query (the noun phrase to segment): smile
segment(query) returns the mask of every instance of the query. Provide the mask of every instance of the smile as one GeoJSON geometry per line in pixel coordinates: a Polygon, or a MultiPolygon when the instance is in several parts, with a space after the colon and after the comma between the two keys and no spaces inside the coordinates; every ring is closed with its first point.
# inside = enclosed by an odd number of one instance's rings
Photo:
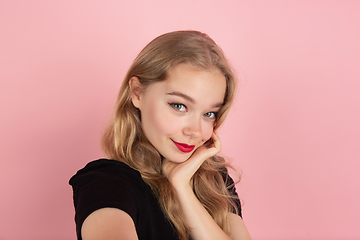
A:
{"type": "Polygon", "coordinates": [[[176,146],[179,150],[185,153],[191,152],[194,149],[195,145],[189,145],[182,143],[175,142],[175,141],[171,139],[176,146]]]}

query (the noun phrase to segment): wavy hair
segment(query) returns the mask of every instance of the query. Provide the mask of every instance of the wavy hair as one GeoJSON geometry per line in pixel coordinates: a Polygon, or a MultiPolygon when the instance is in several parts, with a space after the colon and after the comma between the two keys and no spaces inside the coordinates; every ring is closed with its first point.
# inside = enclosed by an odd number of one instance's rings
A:
{"type": "MultiPolygon", "coordinates": [[[[233,101],[236,87],[234,75],[220,47],[206,34],[196,31],[177,31],[164,34],[154,39],[140,52],[127,72],[119,92],[115,112],[111,122],[105,131],[102,138],[102,148],[107,157],[121,161],[140,172],[142,177],[150,186],[158,199],[164,213],[174,226],[181,240],[189,238],[189,229],[183,218],[170,183],[162,173],[162,157],[148,140],[143,132],[141,125],[140,112],[132,103],[129,82],[133,76],[137,76],[143,89],[156,81],[166,81],[170,69],[179,64],[186,64],[201,69],[207,70],[215,67],[223,73],[226,79],[226,91],[223,105],[217,115],[215,130],[223,123],[233,101]]],[[[237,212],[237,208],[232,196],[228,192],[223,176],[227,174],[226,167],[231,167],[222,157],[214,156],[205,161],[192,178],[191,183],[195,195],[217,223],[226,233],[230,233],[229,223],[227,218],[228,212],[237,212]]]]}

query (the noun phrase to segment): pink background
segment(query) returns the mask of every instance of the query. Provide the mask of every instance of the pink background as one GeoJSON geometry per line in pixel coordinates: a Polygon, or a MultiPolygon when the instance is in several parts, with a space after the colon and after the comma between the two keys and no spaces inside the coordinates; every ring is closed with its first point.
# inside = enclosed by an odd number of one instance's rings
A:
{"type": "Polygon", "coordinates": [[[238,191],[245,204],[243,208],[244,219],[254,239],[264,240],[335,239],[360,239],[360,182],[358,173],[360,169],[360,32],[360,1],[281,1],[210,1],[206,0],[156,1],[75,1],[71,0],[53,1],[2,0],[0,4],[0,119],[0,240],[48,240],[75,239],[74,214],[71,189],[67,182],[72,175],[89,161],[102,156],[98,143],[102,130],[112,111],[112,106],[122,79],[132,60],[143,46],[159,34],[179,29],[195,29],[206,32],[220,44],[236,70],[242,84],[233,110],[220,132],[224,153],[243,173],[238,191]]]}

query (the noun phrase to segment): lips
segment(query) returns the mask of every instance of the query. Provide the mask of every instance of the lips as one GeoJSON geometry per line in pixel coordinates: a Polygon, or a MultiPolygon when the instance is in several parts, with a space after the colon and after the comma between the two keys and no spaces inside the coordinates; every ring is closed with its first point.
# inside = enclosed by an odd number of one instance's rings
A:
{"type": "Polygon", "coordinates": [[[179,150],[185,153],[191,152],[194,149],[195,145],[188,145],[183,143],[179,143],[171,139],[176,146],[179,150]]]}

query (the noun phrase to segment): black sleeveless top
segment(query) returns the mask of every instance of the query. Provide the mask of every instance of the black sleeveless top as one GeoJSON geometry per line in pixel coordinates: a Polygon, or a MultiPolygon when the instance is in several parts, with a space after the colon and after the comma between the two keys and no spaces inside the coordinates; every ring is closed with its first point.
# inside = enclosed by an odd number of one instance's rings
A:
{"type": "MultiPolygon", "coordinates": [[[[139,172],[135,170],[123,163],[115,160],[100,159],[89,163],[84,168],[79,170],[69,181],[73,188],[73,196],[75,211],[75,216],[77,239],[81,240],[81,228],[84,221],[91,213],[99,209],[108,207],[117,208],[127,213],[133,220],[139,240],[178,240],[175,230],[172,225],[164,215],[158,202],[152,191],[146,182],[144,182],[139,172]]],[[[237,205],[240,217],[241,215],[241,209],[240,202],[237,198],[237,205]]],[[[226,185],[232,185],[233,181],[229,176],[226,185]]],[[[236,196],[235,187],[231,187],[230,192],[236,196]]]]}

